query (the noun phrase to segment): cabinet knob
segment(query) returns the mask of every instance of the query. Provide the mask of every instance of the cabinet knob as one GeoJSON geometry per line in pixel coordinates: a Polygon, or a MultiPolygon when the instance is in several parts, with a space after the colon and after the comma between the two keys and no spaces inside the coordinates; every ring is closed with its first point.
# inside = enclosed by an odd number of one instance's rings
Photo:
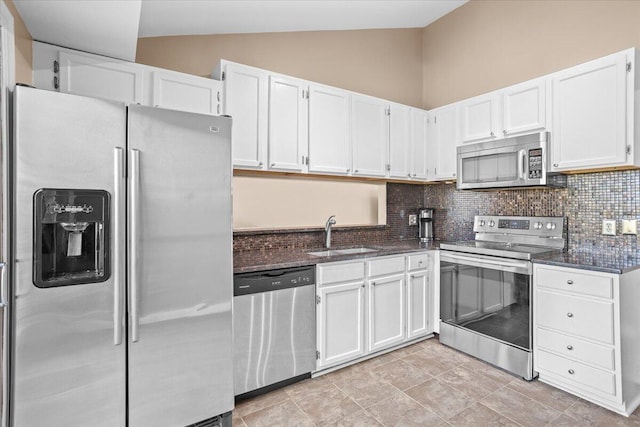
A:
{"type": "Polygon", "coordinates": [[[275,163],[271,163],[270,167],[275,167],[276,164],[275,163]]]}
{"type": "Polygon", "coordinates": [[[494,137],[495,135],[493,131],[491,131],[490,134],[491,137],[494,137]]]}
{"type": "Polygon", "coordinates": [[[572,318],[574,316],[573,313],[569,312],[567,313],[567,317],[572,318]]]}
{"type": "Polygon", "coordinates": [[[260,167],[264,166],[263,165],[263,162],[259,162],[258,165],[260,167]]]}
{"type": "Polygon", "coordinates": [[[505,135],[507,135],[507,131],[505,130],[503,130],[503,135],[507,136],[505,135]]]}
{"type": "Polygon", "coordinates": [[[558,167],[558,164],[556,163],[553,164],[554,167],[558,167]]]}
{"type": "Polygon", "coordinates": [[[418,263],[420,265],[424,262],[421,260],[419,260],[418,263]]]}
{"type": "Polygon", "coordinates": [[[571,350],[569,351],[573,350],[573,346],[571,345],[567,345],[567,350],[571,350]]]}
{"type": "Polygon", "coordinates": [[[411,178],[411,174],[409,174],[411,173],[407,174],[407,177],[411,178]]]}
{"type": "Polygon", "coordinates": [[[572,285],[574,282],[573,281],[569,279],[568,281],[567,279],[567,283],[568,285],[572,285]]]}
{"type": "Polygon", "coordinates": [[[348,174],[351,170],[352,169],[346,169],[346,171],[348,174]]]}
{"type": "Polygon", "coordinates": [[[568,372],[568,373],[572,375],[576,372],[572,369],[569,369],[568,372]]]}

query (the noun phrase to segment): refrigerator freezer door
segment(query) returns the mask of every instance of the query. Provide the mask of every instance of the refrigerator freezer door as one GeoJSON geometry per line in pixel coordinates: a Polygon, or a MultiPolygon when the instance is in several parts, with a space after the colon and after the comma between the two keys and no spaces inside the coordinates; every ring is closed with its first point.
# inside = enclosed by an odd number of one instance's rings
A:
{"type": "MultiPolygon", "coordinates": [[[[101,283],[69,284],[64,286],[44,288],[35,287],[33,279],[34,195],[40,188],[103,190],[114,196],[114,150],[116,146],[125,147],[126,111],[123,105],[100,100],[21,87],[17,87],[15,98],[14,178],[13,283],[10,298],[13,320],[12,383],[13,393],[10,400],[11,425],[20,427],[41,426],[94,426],[117,427],[126,425],[126,350],[124,341],[120,346],[114,344],[114,274],[101,283]]],[[[110,237],[110,248],[117,243],[113,232],[110,237]]],[[[73,251],[63,256],[75,256],[73,251]]]]}
{"type": "Polygon", "coordinates": [[[129,283],[129,427],[189,425],[231,410],[233,405],[232,330],[232,259],[230,119],[138,106],[130,106],[128,124],[129,158],[129,270],[131,275],[129,283]]]}

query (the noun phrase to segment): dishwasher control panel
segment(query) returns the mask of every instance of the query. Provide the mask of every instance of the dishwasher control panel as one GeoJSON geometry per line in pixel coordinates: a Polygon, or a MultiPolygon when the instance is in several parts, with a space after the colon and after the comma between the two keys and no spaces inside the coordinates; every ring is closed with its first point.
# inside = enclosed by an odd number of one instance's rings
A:
{"type": "Polygon", "coordinates": [[[315,285],[315,266],[299,267],[238,274],[234,275],[234,296],[238,296],[256,293],[274,291],[302,286],[315,285]]]}

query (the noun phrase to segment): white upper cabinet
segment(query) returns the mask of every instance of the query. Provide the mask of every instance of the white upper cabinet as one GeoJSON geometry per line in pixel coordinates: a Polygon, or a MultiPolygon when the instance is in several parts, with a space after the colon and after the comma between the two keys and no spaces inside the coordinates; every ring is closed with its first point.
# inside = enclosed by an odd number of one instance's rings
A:
{"type": "Polygon", "coordinates": [[[547,100],[546,91],[547,90],[546,79],[542,78],[529,81],[500,90],[502,103],[501,107],[502,128],[501,130],[502,136],[507,137],[531,132],[545,130],[547,121],[546,118],[547,111],[546,104],[547,100]]]}
{"type": "Polygon", "coordinates": [[[390,134],[389,159],[389,177],[406,179],[411,177],[411,151],[412,147],[411,130],[411,113],[413,109],[407,106],[395,103],[391,103],[389,109],[390,134]]]}
{"type": "Polygon", "coordinates": [[[306,170],[306,163],[308,144],[308,82],[296,79],[273,76],[269,76],[269,107],[268,130],[268,148],[269,168],[275,170],[296,171],[301,172],[306,170]]]}
{"type": "Polygon", "coordinates": [[[351,94],[351,136],[353,171],[353,175],[373,176],[382,177],[386,176],[387,170],[389,142],[388,102],[377,98],[356,94],[351,94]]]}
{"type": "Polygon", "coordinates": [[[33,51],[34,85],[40,89],[51,90],[105,99],[132,104],[137,104],[198,113],[217,115],[221,114],[221,106],[222,86],[220,81],[212,79],[86,53],[38,42],[33,42],[33,51]]]}
{"type": "Polygon", "coordinates": [[[316,172],[336,174],[345,174],[351,172],[351,152],[349,123],[350,125],[350,96],[349,92],[331,87],[311,84],[309,91],[309,151],[308,168],[309,172],[316,172]]]}
{"type": "Polygon", "coordinates": [[[221,64],[224,90],[223,107],[224,114],[232,116],[233,121],[232,136],[232,152],[233,164],[235,168],[253,169],[266,169],[267,147],[268,93],[269,74],[263,70],[224,61],[221,64]]]}
{"type": "Polygon", "coordinates": [[[574,67],[552,75],[553,130],[552,135],[552,170],[561,171],[633,165],[634,129],[636,119],[634,115],[635,87],[635,48],[574,67]]]}
{"type": "Polygon", "coordinates": [[[431,111],[432,123],[431,129],[432,141],[432,149],[428,158],[429,170],[431,175],[429,179],[440,180],[455,179],[456,175],[456,168],[457,154],[456,149],[459,144],[458,127],[459,104],[452,104],[431,111]]]}
{"type": "Polygon", "coordinates": [[[498,126],[498,107],[499,97],[497,93],[494,92],[473,98],[460,102],[460,112],[461,138],[463,143],[476,142],[491,140],[496,138],[498,126]]]}
{"type": "Polygon", "coordinates": [[[143,86],[144,74],[143,69],[135,64],[124,61],[119,61],[109,58],[102,58],[94,55],[78,54],[61,51],[59,55],[59,87],[55,87],[61,92],[106,99],[123,102],[137,104],[143,104],[143,86]]]}
{"type": "Polygon", "coordinates": [[[152,71],[152,105],[156,107],[206,114],[221,115],[221,95],[222,85],[220,81],[186,74],[161,71],[152,71]]]}
{"type": "Polygon", "coordinates": [[[427,111],[413,108],[410,113],[411,131],[409,159],[411,177],[415,179],[424,180],[428,179],[428,163],[427,156],[432,153],[427,154],[428,150],[430,132],[429,125],[429,115],[427,111]]]}

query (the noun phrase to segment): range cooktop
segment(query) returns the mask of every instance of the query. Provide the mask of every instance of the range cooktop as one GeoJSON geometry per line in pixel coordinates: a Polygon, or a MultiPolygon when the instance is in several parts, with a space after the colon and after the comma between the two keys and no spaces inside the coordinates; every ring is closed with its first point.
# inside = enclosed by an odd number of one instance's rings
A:
{"type": "Polygon", "coordinates": [[[529,260],[534,256],[554,252],[561,252],[564,248],[563,230],[564,218],[560,217],[489,216],[476,216],[474,220],[474,230],[476,234],[475,240],[451,242],[444,242],[440,244],[440,249],[460,252],[517,259],[529,260]]]}

